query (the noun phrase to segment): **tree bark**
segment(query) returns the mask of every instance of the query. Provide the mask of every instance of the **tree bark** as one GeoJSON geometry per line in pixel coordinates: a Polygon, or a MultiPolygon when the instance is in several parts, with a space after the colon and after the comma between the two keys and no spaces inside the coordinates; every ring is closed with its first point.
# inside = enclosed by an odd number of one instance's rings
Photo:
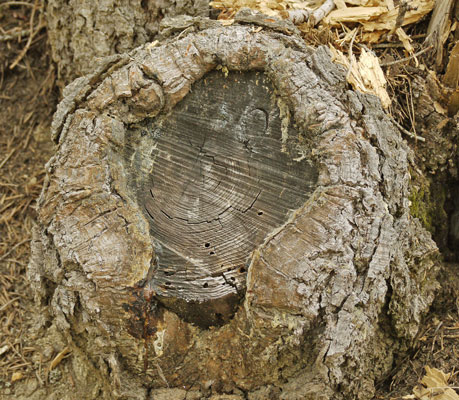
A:
{"type": "Polygon", "coordinates": [[[115,0],[94,1],[88,0],[48,0],[46,10],[49,42],[51,46],[53,60],[58,66],[58,80],[62,87],[69,83],[74,79],[91,72],[95,61],[100,58],[119,53],[127,52],[138,46],[155,39],[158,34],[160,23],[164,17],[172,17],[184,14],[192,16],[209,16],[209,0],[163,0],[155,1],[135,0],[131,1],[115,0]]]}
{"type": "Polygon", "coordinates": [[[29,274],[38,301],[52,308],[50,335],[60,331],[73,351],[74,380],[83,382],[97,369],[99,397],[160,398],[161,392],[184,397],[228,393],[251,399],[371,399],[375,381],[391,369],[395,354],[406,351],[417,333],[420,321],[433,299],[439,252],[427,231],[410,215],[408,157],[410,151],[376,98],[347,90],[344,69],[332,63],[325,47],[314,50],[281,28],[265,29],[252,25],[233,25],[184,34],[158,47],[147,43],[130,53],[108,58],[91,73],[67,86],[53,122],[53,134],[59,148],[48,165],[48,177],[39,202],[39,219],[34,236],[29,274]],[[205,223],[204,233],[195,227],[205,223]]]}

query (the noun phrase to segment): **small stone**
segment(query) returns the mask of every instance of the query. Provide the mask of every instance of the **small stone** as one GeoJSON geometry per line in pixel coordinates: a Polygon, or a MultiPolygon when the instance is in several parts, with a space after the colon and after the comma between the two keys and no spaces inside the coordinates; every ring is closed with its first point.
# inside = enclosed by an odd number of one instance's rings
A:
{"type": "Polygon", "coordinates": [[[35,392],[38,387],[38,383],[37,379],[30,379],[27,381],[26,388],[26,393],[27,395],[31,395],[34,391],[35,392]]]}
{"type": "Polygon", "coordinates": [[[158,389],[154,390],[151,392],[149,400],[185,400],[187,395],[187,393],[185,390],[176,388],[171,388],[173,389],[158,389]]]}
{"type": "Polygon", "coordinates": [[[199,391],[188,391],[186,395],[185,400],[200,400],[203,396],[201,392],[199,391]]]}
{"type": "Polygon", "coordinates": [[[52,385],[53,384],[57,382],[61,379],[62,375],[61,371],[57,369],[53,369],[49,374],[49,381],[52,385]]]}
{"type": "Polygon", "coordinates": [[[12,374],[11,381],[13,383],[17,381],[22,379],[24,376],[22,372],[16,372],[12,374]]]}
{"type": "Polygon", "coordinates": [[[55,352],[53,347],[50,345],[45,345],[42,350],[41,353],[43,357],[42,361],[49,361],[52,357],[54,353],[55,352]]]}
{"type": "Polygon", "coordinates": [[[6,353],[9,349],[9,345],[5,345],[1,347],[0,348],[0,356],[6,353]]]}

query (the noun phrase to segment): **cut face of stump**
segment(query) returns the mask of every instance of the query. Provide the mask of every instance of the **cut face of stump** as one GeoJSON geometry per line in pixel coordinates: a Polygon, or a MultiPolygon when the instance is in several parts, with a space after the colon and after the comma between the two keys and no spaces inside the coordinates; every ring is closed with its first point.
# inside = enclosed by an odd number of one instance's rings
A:
{"type": "Polygon", "coordinates": [[[154,272],[148,283],[162,303],[188,321],[204,327],[224,323],[232,316],[245,290],[247,269],[251,254],[272,233],[286,222],[292,210],[299,208],[314,190],[317,178],[317,171],[308,160],[298,155],[298,133],[288,124],[287,115],[282,122],[270,81],[261,73],[231,73],[227,76],[217,71],[209,74],[195,84],[190,94],[165,117],[146,121],[141,128],[132,129],[130,136],[140,144],[127,153],[127,159],[132,160],[130,172],[139,201],[148,215],[157,258],[154,272]]]}

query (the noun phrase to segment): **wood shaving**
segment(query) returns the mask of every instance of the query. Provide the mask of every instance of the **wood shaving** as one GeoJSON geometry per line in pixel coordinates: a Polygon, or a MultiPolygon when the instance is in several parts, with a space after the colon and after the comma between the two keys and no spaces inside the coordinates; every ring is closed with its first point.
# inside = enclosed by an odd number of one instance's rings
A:
{"type": "MultiPolygon", "coordinates": [[[[384,108],[390,107],[391,101],[386,89],[386,80],[383,72],[380,66],[378,58],[370,52],[364,50],[363,48],[358,62],[350,62],[348,58],[340,51],[331,46],[330,47],[334,61],[335,61],[345,66],[349,71],[347,76],[347,80],[355,90],[365,93],[373,94],[379,97],[384,108]]],[[[351,60],[356,57],[351,55],[351,60]]]]}
{"type": "Polygon", "coordinates": [[[448,385],[448,381],[451,377],[452,373],[446,374],[438,369],[425,366],[426,374],[421,381],[422,386],[418,386],[413,389],[416,399],[423,400],[459,400],[459,395],[452,389],[448,385]]]}
{"type": "Polygon", "coordinates": [[[56,356],[51,362],[48,369],[51,371],[58,366],[65,357],[66,355],[70,353],[70,351],[69,347],[65,347],[62,351],[59,352],[56,356]]]}

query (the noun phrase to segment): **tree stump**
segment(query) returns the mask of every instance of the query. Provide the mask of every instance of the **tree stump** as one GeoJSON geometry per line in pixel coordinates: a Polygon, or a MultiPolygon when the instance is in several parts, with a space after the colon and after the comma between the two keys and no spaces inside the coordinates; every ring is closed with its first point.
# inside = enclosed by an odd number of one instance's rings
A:
{"type": "Polygon", "coordinates": [[[159,33],[161,20],[165,17],[172,17],[184,14],[203,17],[209,15],[209,0],[166,0],[154,1],[136,0],[127,2],[122,0],[106,0],[99,2],[88,0],[69,1],[63,0],[49,0],[46,4],[46,16],[49,41],[53,60],[57,66],[58,84],[63,85],[70,82],[77,77],[91,72],[95,60],[116,53],[126,52],[149,41],[153,41],[159,33]]]}
{"type": "Polygon", "coordinates": [[[73,352],[74,379],[83,382],[94,371],[111,386],[101,386],[99,397],[146,398],[151,389],[174,387],[206,395],[242,391],[251,399],[271,398],[290,399],[370,399],[376,381],[391,369],[396,354],[407,350],[417,333],[420,320],[433,299],[438,252],[433,240],[409,212],[408,149],[376,98],[347,90],[344,69],[332,63],[326,48],[312,49],[287,31],[249,25],[214,28],[182,35],[159,46],[148,44],[127,55],[114,56],[67,87],[53,122],[53,134],[59,149],[47,166],[47,178],[40,200],[29,273],[38,301],[51,306],[51,328],[61,331],[73,352]]]}

